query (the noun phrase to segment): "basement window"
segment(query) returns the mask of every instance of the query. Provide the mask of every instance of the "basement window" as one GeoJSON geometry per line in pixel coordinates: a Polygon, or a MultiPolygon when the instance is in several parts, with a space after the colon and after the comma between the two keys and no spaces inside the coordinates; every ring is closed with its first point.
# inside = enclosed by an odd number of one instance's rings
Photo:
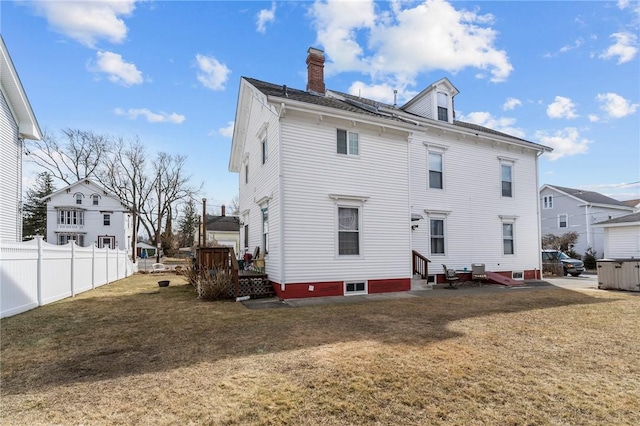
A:
{"type": "Polygon", "coordinates": [[[367,281],[361,281],[357,282],[344,282],[344,295],[350,295],[367,294],[367,281]]]}

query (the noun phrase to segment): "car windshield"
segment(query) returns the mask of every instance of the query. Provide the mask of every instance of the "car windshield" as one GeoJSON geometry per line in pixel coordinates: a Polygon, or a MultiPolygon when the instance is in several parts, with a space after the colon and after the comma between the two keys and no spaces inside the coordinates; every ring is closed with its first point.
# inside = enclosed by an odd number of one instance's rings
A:
{"type": "Polygon", "coordinates": [[[572,259],[569,256],[562,252],[558,252],[558,254],[557,258],[561,260],[568,259],[572,259]]]}

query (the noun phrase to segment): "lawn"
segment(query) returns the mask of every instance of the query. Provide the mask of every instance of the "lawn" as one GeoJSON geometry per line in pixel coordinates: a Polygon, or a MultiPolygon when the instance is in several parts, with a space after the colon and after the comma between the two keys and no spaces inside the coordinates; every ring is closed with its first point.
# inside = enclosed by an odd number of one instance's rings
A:
{"type": "Polygon", "coordinates": [[[138,275],[1,321],[1,423],[9,425],[179,424],[400,425],[640,425],[640,296],[602,291],[572,291],[555,288],[509,291],[490,295],[418,298],[300,308],[251,310],[236,302],[206,302],[196,299],[193,288],[174,275],[169,288],[157,287],[158,276],[138,275]]]}

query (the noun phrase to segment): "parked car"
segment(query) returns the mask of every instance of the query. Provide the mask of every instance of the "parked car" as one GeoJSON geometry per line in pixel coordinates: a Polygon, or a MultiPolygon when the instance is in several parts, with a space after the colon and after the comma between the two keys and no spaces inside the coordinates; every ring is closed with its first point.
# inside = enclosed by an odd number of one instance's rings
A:
{"type": "Polygon", "coordinates": [[[564,276],[569,275],[576,277],[577,276],[584,272],[584,264],[582,261],[572,258],[563,252],[558,250],[552,250],[546,249],[542,251],[542,259],[543,265],[554,264],[559,262],[562,264],[564,276]]]}

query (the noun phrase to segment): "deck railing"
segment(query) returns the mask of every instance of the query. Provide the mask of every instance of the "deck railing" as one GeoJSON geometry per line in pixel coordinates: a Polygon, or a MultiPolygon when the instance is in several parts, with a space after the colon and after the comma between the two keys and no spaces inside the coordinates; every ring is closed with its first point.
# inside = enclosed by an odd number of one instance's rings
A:
{"type": "Polygon", "coordinates": [[[423,280],[428,277],[428,264],[431,261],[418,252],[414,250],[412,252],[412,264],[413,274],[419,274],[423,280]]]}

